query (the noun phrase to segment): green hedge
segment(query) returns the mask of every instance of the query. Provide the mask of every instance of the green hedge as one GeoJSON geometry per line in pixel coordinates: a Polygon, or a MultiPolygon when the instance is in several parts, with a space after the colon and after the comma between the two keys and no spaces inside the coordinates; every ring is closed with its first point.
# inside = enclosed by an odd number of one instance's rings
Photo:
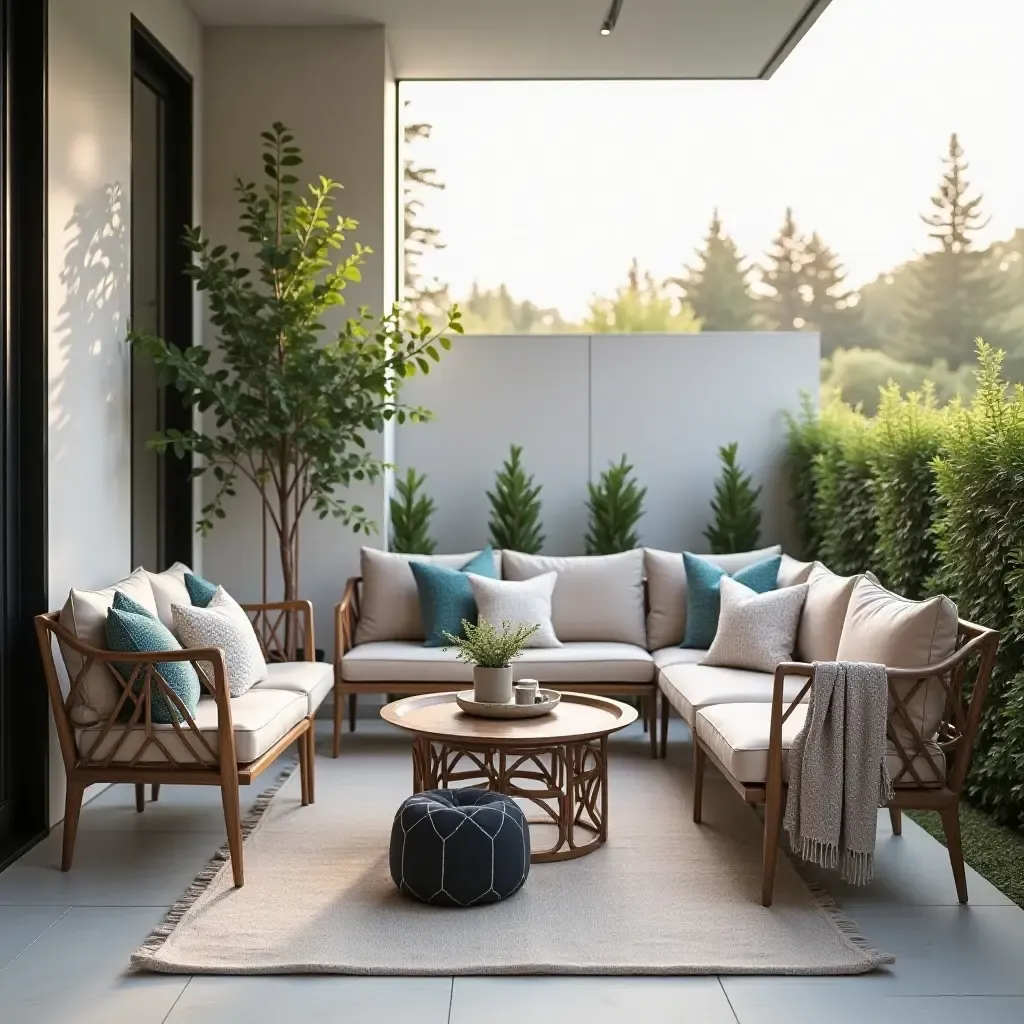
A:
{"type": "Polygon", "coordinates": [[[878,415],[869,419],[858,410],[833,401],[816,416],[807,413],[790,423],[790,483],[795,499],[808,502],[797,519],[802,539],[811,538],[806,554],[819,558],[837,573],[848,574],[870,568],[891,588],[914,598],[941,591],[956,601],[961,616],[1001,631],[1000,653],[985,706],[968,786],[970,800],[1010,826],[1024,827],[1024,386],[1009,386],[1000,375],[1002,354],[979,342],[976,394],[968,406],[956,402],[940,411],[930,388],[904,397],[894,385],[882,392],[878,415]]]}

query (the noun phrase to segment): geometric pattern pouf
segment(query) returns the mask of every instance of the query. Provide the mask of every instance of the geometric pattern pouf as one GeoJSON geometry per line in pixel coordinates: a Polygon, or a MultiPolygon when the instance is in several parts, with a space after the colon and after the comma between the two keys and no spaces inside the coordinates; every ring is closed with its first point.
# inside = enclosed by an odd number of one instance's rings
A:
{"type": "Polygon", "coordinates": [[[444,789],[421,792],[406,799],[396,814],[392,830],[389,861],[392,879],[401,892],[428,904],[465,907],[499,901],[517,892],[526,881],[530,864],[529,826],[521,809],[511,797],[476,787],[456,790],[444,789]]]}

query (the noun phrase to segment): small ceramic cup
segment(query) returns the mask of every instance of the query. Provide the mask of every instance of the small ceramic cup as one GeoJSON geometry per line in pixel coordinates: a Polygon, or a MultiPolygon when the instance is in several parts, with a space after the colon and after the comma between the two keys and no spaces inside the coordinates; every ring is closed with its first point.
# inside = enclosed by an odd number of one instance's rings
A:
{"type": "Polygon", "coordinates": [[[522,679],[515,686],[515,703],[518,705],[531,705],[536,703],[539,685],[537,680],[529,679],[522,679]]]}

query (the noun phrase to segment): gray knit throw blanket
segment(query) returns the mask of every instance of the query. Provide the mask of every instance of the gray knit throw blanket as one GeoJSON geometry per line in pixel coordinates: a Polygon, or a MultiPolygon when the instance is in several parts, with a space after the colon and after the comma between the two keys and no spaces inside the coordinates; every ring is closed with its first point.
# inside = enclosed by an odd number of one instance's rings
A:
{"type": "Polygon", "coordinates": [[[885,666],[867,663],[815,663],[808,712],[804,726],[794,741],[789,754],[788,796],[784,822],[793,852],[803,859],[826,868],[839,869],[843,879],[860,886],[872,878],[878,807],[886,805],[892,798],[892,786],[886,763],[886,736],[888,712],[888,690],[885,666]]]}

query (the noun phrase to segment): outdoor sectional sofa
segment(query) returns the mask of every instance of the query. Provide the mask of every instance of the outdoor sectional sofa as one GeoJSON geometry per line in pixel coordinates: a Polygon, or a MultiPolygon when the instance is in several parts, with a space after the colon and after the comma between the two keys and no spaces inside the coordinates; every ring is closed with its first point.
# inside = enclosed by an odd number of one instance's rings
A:
{"type": "MultiPolygon", "coordinates": [[[[639,699],[655,755],[658,751],[655,711],[660,700],[660,753],[665,755],[669,717],[674,709],[694,735],[694,820],[700,822],[703,773],[709,759],[749,804],[767,803],[761,902],[770,905],[784,802],[788,749],[804,722],[814,661],[876,661],[889,669],[890,712],[886,762],[897,793],[889,809],[894,832],[900,833],[902,808],[936,809],[942,818],[959,900],[968,901],[957,812],[998,642],[998,633],[959,619],[954,605],[944,596],[914,603],[884,589],[870,572],[841,578],[819,563],[797,562],[775,546],[745,553],[703,556],[731,574],[772,556],[781,554],[778,587],[808,584],[792,662],[780,664],[774,673],[701,665],[707,651],[680,647],[686,624],[686,577],[682,553],[643,548],[608,556],[554,557],[495,551],[496,569],[504,579],[524,579],[556,570],[552,620],[562,648],[528,649],[514,664],[515,678],[532,677],[553,688],[639,699]]],[[[472,687],[472,667],[455,659],[455,651],[424,646],[416,587],[408,562],[414,557],[460,568],[476,553],[432,557],[399,555],[367,548],[362,551],[362,577],[350,579],[336,613],[334,757],[339,755],[344,698],[349,697],[350,724],[354,728],[354,699],[360,694],[414,694],[472,687]]]]}

